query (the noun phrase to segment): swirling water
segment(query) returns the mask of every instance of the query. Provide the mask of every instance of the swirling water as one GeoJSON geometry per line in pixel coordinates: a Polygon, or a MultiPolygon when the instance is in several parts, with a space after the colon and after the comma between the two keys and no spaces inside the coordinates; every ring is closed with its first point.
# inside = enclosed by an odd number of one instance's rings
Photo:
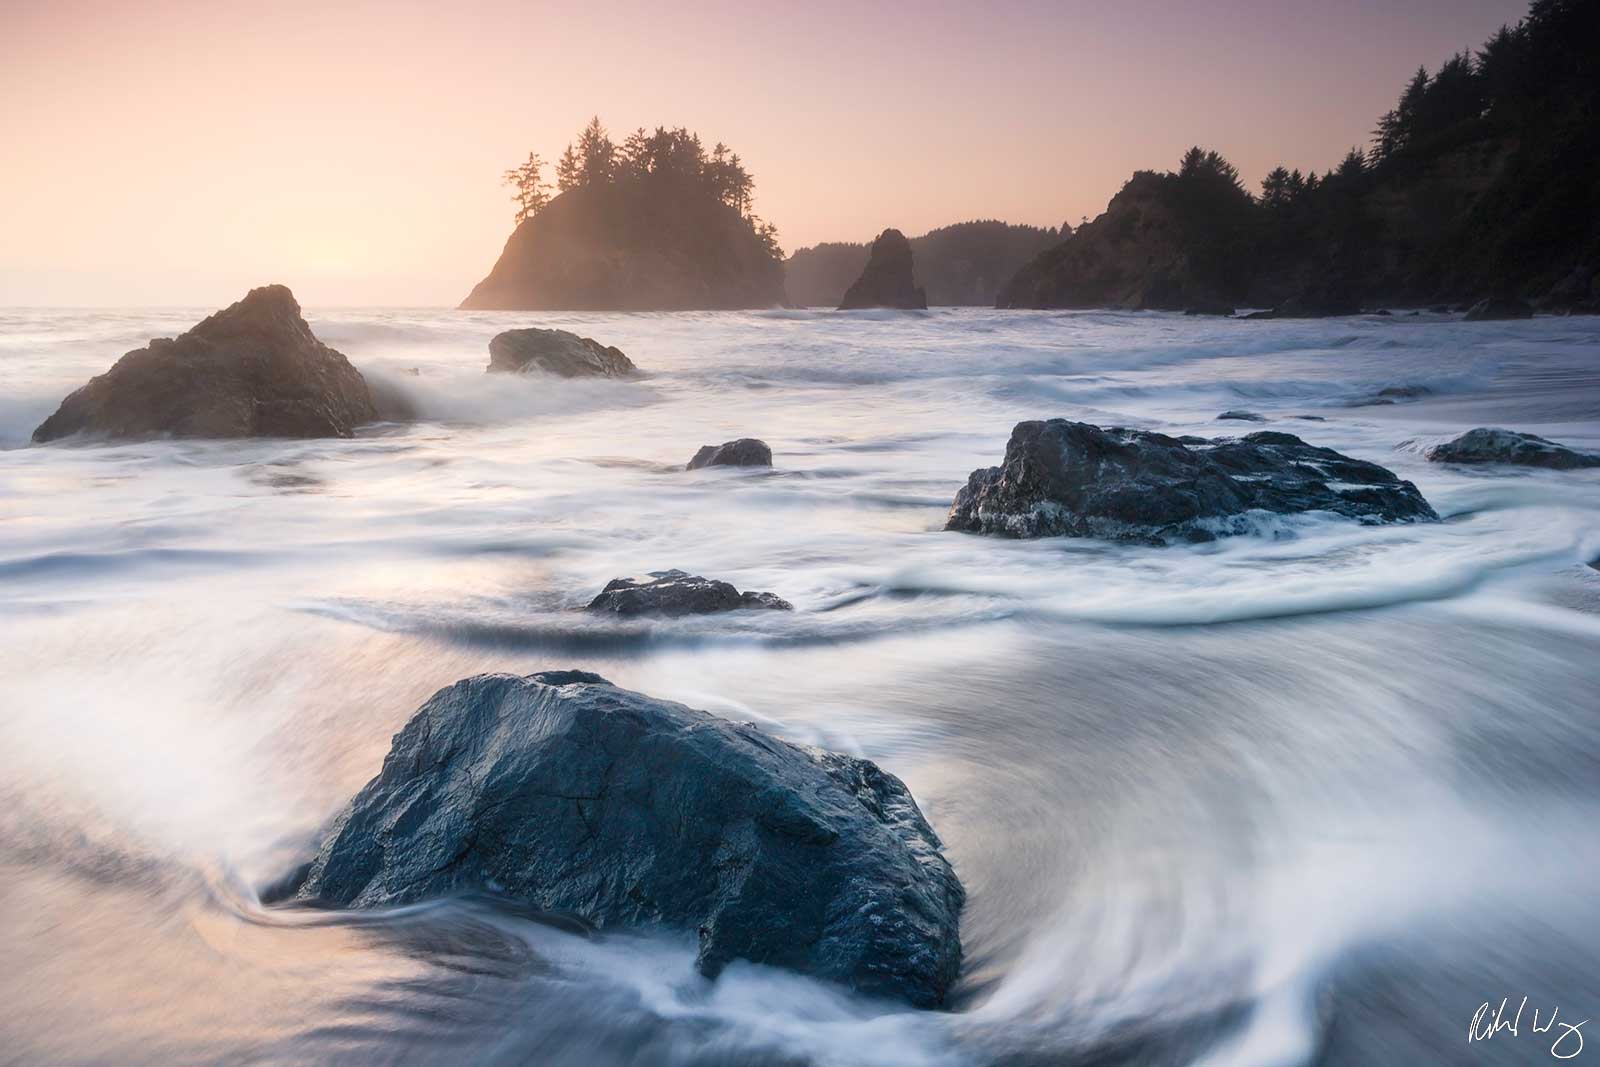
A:
{"type": "Polygon", "coordinates": [[[311,311],[313,329],[376,380],[409,395],[423,418],[334,442],[158,442],[25,447],[29,432],[67,391],[149,337],[180,332],[204,311],[0,311],[0,843],[0,1060],[23,1063],[1413,1064],[1542,1062],[1555,1033],[1465,1041],[1477,1005],[1509,996],[1576,1022],[1600,1011],[1600,832],[1600,485],[1600,473],[1448,469],[1424,461],[1425,446],[1474,425],[1503,425],[1600,448],[1600,322],[1588,318],[1477,325],[1432,315],[1294,322],[1209,321],[1154,314],[988,312],[537,315],[408,311],[311,311]],[[948,1012],[911,1012],[758,966],[735,966],[713,985],[695,977],[683,936],[649,931],[587,938],[472,899],[348,917],[262,908],[255,890],[287,867],[328,815],[377,769],[392,733],[433,690],[474,672],[569,667],[878,761],[909,783],[968,887],[964,975],[948,1012]],[[1445,521],[1377,529],[1311,517],[1263,523],[1258,536],[1162,549],[1062,540],[1015,542],[941,532],[950,498],[972,468],[997,462],[1014,421],[1049,415],[1215,436],[1258,428],[1214,416],[1244,407],[1309,440],[1382,463],[1417,483],[1445,521]],[[601,623],[575,611],[611,577],[674,566],[779,593],[799,610],[648,624],[601,623]],[[489,336],[525,324],[565,326],[621,346],[648,374],[639,382],[559,382],[483,375],[489,336]],[[697,446],[749,434],[772,443],[774,471],[682,471],[697,446]]]}

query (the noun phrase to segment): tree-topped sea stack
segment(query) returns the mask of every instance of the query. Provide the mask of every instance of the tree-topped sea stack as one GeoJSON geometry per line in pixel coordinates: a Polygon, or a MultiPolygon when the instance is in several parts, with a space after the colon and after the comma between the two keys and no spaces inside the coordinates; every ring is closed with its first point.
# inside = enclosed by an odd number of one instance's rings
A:
{"type": "Polygon", "coordinates": [[[80,432],[113,439],[165,436],[192,438],[286,437],[291,438],[350,437],[357,426],[380,418],[366,381],[342,354],[321,343],[311,332],[291,291],[280,284],[253,289],[242,300],[207,318],[175,339],[159,338],[119,359],[110,369],[67,397],[57,411],[34,431],[33,441],[46,442],[80,432]]]}
{"type": "Polygon", "coordinates": [[[840,310],[875,308],[925,309],[928,304],[924,290],[915,284],[912,249],[909,241],[899,230],[891,228],[883,231],[873,242],[867,263],[860,276],[848,289],[839,305],[840,310]]]}
{"type": "Polygon", "coordinates": [[[559,194],[547,197],[537,155],[507,176],[517,188],[517,226],[496,264],[460,306],[465,309],[522,310],[673,310],[763,308],[784,304],[782,256],[773,227],[752,214],[753,180],[736,153],[719,144],[707,153],[697,135],[683,129],[638,131],[616,146],[595,119],[557,164],[559,194]]]}

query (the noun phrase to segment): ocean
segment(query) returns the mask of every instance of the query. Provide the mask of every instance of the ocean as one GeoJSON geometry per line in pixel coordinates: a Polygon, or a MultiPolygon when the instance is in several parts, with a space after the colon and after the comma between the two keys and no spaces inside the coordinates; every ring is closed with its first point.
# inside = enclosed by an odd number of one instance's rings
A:
{"type": "Polygon", "coordinates": [[[1425,460],[1426,447],[1483,424],[1600,449],[1600,319],[1472,323],[1444,314],[1248,322],[1153,313],[985,311],[554,314],[311,308],[314,332],[418,409],[417,422],[371,426],[351,440],[27,444],[32,430],[69,391],[151,337],[178,334],[211,309],[0,311],[0,1001],[0,1062],[78,1064],[1299,1064],[1535,1063],[1581,1047],[1600,992],[1600,519],[1600,472],[1446,467],[1425,460]],[[963,975],[946,1012],[915,1012],[780,971],[737,963],[712,984],[695,974],[693,934],[643,930],[584,936],[475,899],[348,915],[263,907],[257,891],[297,863],[325,820],[378,770],[392,736],[429,694],[475,672],[591,669],[624,686],[876,761],[908,783],[967,888],[963,975]],[[1366,527],[1324,516],[1260,516],[1252,536],[1163,548],[1070,539],[1003,540],[942,531],[951,499],[973,469],[998,463],[1017,420],[1052,417],[1210,436],[1274,429],[1386,466],[1418,485],[1442,522],[1366,527]],[[797,609],[650,622],[597,619],[578,610],[610,579],[672,567],[779,594],[797,609]],[[484,374],[490,336],[524,324],[567,328],[622,348],[645,373],[638,381],[568,381],[484,374]],[[773,469],[682,469],[698,447],[748,435],[772,445],[773,469]],[[1520,1025],[1469,1041],[1504,998],[1507,1023],[1527,997],[1520,1025]]]}

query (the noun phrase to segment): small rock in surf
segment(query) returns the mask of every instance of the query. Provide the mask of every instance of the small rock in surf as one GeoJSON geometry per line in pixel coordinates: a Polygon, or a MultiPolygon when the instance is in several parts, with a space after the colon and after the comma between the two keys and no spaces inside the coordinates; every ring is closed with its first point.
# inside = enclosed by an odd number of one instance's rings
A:
{"type": "Polygon", "coordinates": [[[710,466],[772,466],[772,451],[766,443],[758,439],[744,438],[717,445],[702,446],[686,466],[686,470],[695,470],[710,466]]]}
{"type": "Polygon", "coordinates": [[[741,592],[728,582],[688,574],[680,569],[651,573],[644,582],[630,577],[610,581],[588,606],[589,611],[627,617],[654,615],[669,617],[716,613],[744,609],[792,610],[792,605],[770,592],[741,592]]]}
{"type": "Polygon", "coordinates": [[[1434,462],[1460,464],[1505,464],[1565,470],[1600,466],[1600,454],[1580,451],[1535,435],[1494,428],[1481,427],[1469,431],[1450,441],[1430,448],[1425,454],[1427,459],[1434,462]]]}
{"type": "Polygon", "coordinates": [[[565,330],[534,328],[508,330],[495,336],[489,343],[491,359],[486,369],[488,373],[524,373],[541,372],[565,378],[592,377],[621,378],[634,376],[638,369],[621,350],[565,330]]]}

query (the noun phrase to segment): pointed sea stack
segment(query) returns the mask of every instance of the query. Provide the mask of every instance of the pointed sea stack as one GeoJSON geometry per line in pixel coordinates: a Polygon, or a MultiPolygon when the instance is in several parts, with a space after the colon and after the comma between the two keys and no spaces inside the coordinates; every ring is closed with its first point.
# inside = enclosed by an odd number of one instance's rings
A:
{"type": "Polygon", "coordinates": [[[320,342],[311,332],[291,291],[280,284],[252,289],[242,300],[212,315],[175,339],[159,338],[121,357],[111,368],[68,396],[56,412],[34,431],[33,440],[39,444],[81,432],[110,439],[151,437],[210,438],[282,437],[287,438],[351,437],[356,426],[379,419],[367,382],[342,354],[320,342]]]}
{"type": "Polygon", "coordinates": [[[869,259],[861,275],[846,292],[839,306],[839,310],[875,308],[927,309],[925,290],[914,283],[913,255],[909,240],[898,230],[892,228],[884,230],[872,244],[869,259]]]}

